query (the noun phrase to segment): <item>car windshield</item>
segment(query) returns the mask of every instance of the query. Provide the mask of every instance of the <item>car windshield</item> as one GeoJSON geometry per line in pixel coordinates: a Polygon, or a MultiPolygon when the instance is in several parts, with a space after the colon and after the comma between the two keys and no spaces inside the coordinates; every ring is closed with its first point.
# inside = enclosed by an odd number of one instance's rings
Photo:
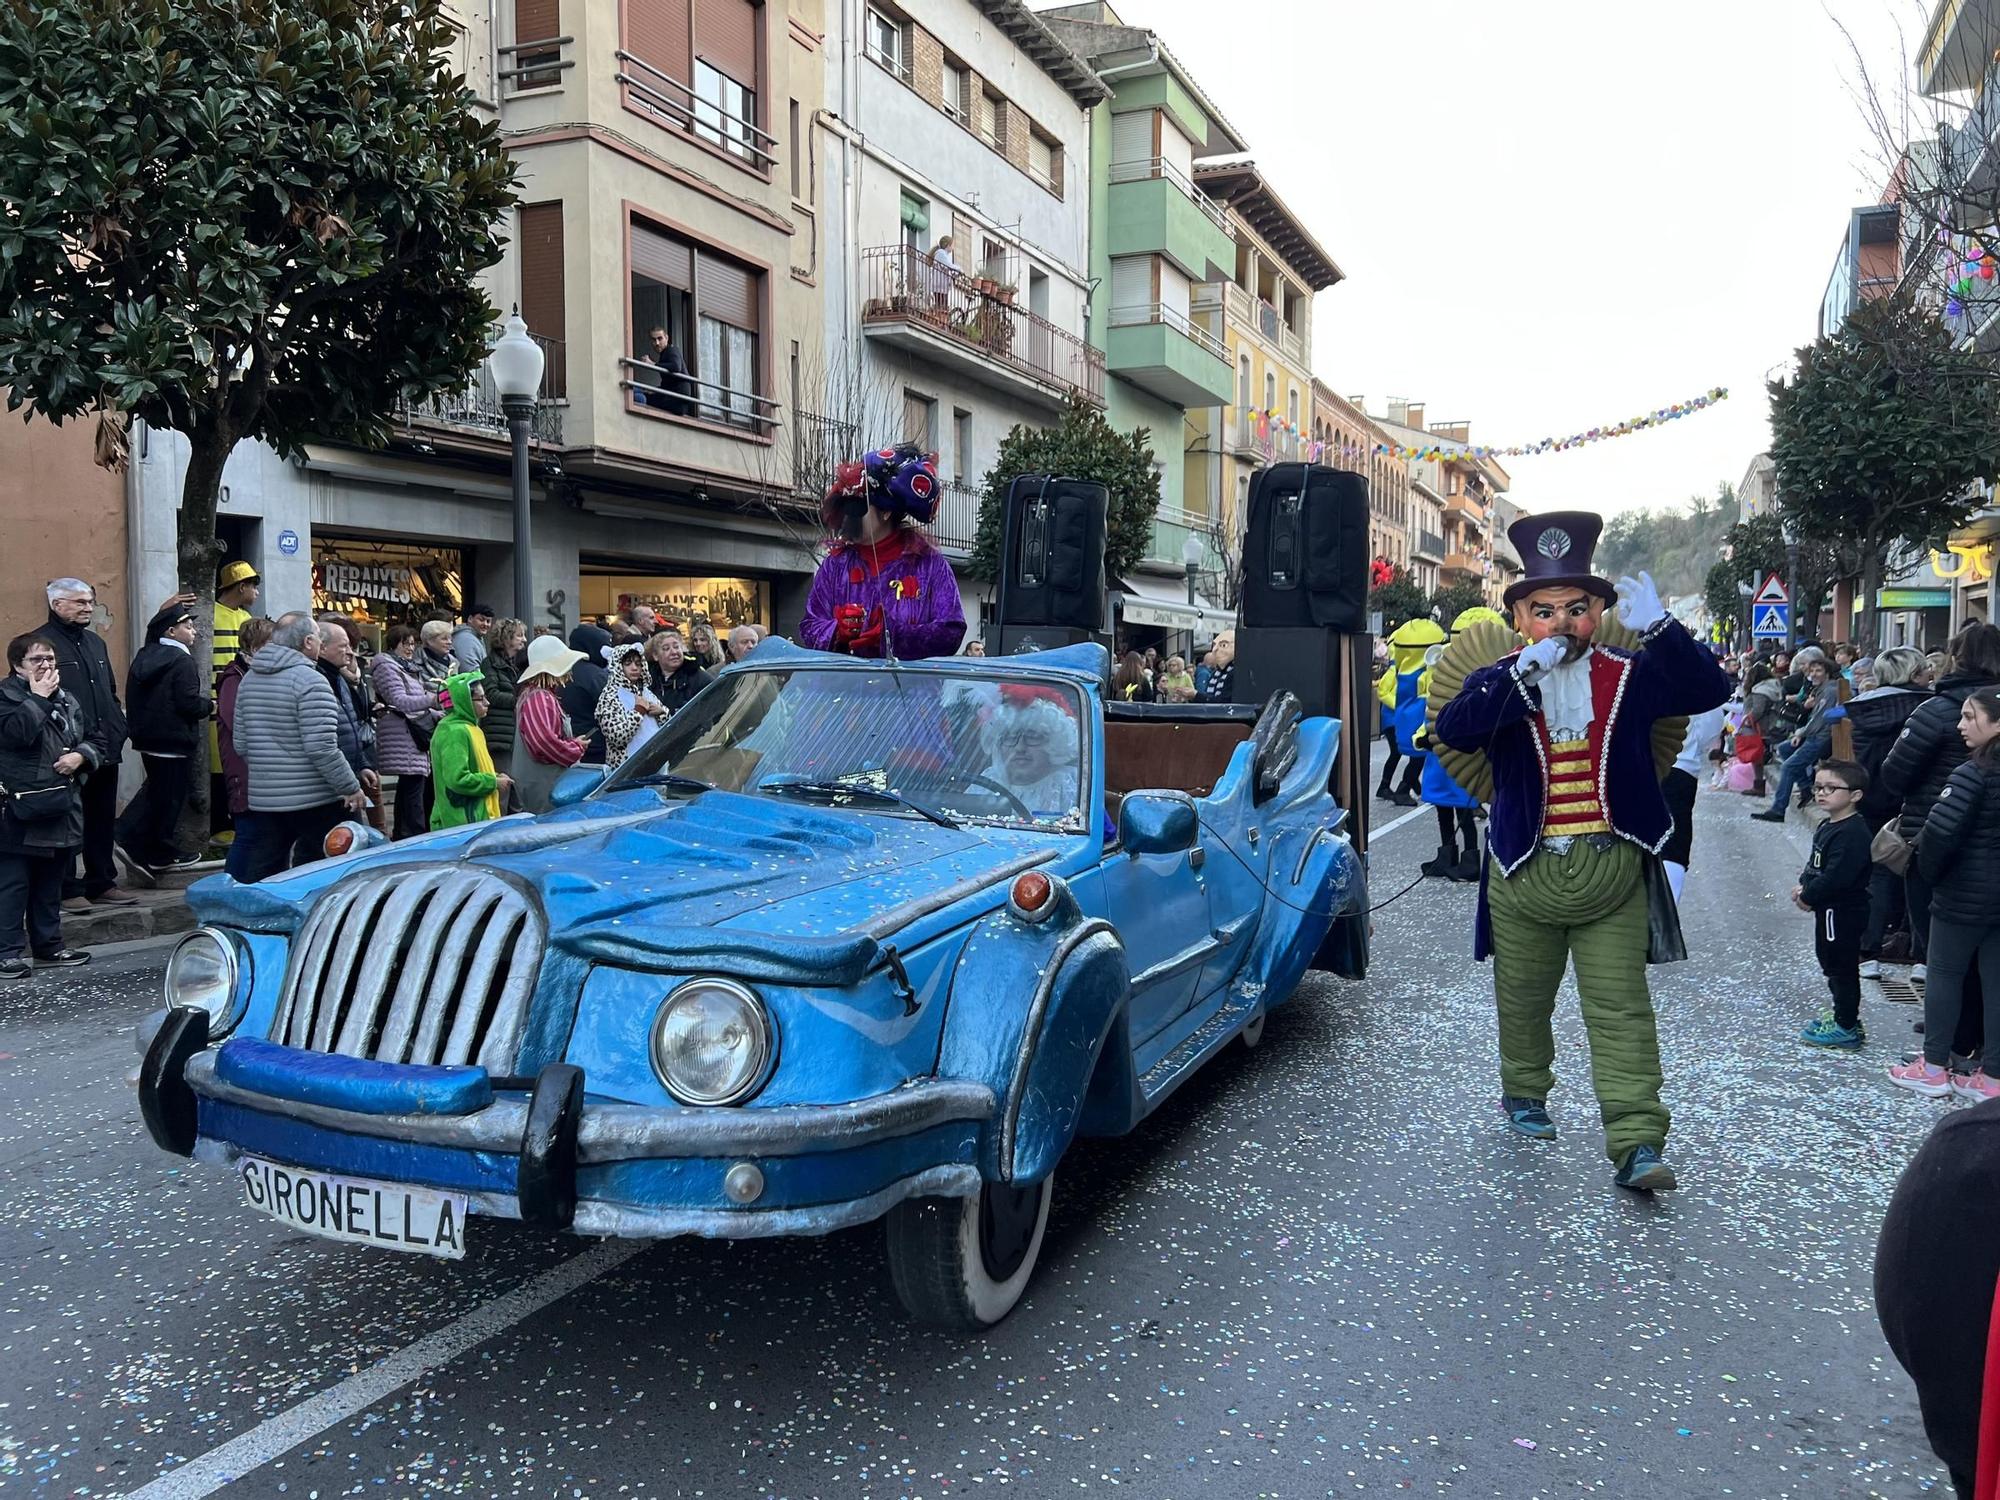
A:
{"type": "Polygon", "coordinates": [[[1079,784],[1084,765],[1083,694],[1068,684],[922,669],[806,670],[747,670],[727,674],[680,711],[606,782],[609,791],[650,778],[685,790],[702,782],[719,789],[837,804],[849,792],[854,806],[898,815],[1085,831],[1079,784]]]}

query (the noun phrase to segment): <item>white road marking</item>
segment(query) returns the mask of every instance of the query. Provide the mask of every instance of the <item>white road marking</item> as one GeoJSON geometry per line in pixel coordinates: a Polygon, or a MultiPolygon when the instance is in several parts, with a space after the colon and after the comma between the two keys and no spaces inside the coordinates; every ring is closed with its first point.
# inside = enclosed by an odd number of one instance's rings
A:
{"type": "Polygon", "coordinates": [[[1403,825],[1433,811],[1428,805],[1421,805],[1407,811],[1385,825],[1370,830],[1369,839],[1371,845],[1403,825]]]}
{"type": "Polygon", "coordinates": [[[604,1274],[650,1246],[645,1240],[606,1240],[381,1359],[376,1364],[266,1420],[236,1437],[129,1493],[129,1500],[199,1500],[224,1488],[322,1432],[346,1420],[604,1274]]]}

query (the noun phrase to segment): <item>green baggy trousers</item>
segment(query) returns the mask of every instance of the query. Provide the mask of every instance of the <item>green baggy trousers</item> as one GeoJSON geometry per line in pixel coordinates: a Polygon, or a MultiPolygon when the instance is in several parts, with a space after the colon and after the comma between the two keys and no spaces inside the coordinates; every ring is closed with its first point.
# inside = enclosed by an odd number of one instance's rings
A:
{"type": "Polygon", "coordinates": [[[1610,1158],[1615,1162],[1639,1144],[1664,1147],[1671,1119],[1660,1099],[1662,1076],[1656,1024],[1647,983],[1648,909],[1641,850],[1621,839],[1602,849],[1580,837],[1564,855],[1540,849],[1505,879],[1496,864],[1489,873],[1488,898],[1493,941],[1502,1087],[1508,1096],[1546,1099],[1554,1087],[1553,1009],[1557,992],[1572,955],[1590,1047],[1593,1079],[1610,1158]]]}

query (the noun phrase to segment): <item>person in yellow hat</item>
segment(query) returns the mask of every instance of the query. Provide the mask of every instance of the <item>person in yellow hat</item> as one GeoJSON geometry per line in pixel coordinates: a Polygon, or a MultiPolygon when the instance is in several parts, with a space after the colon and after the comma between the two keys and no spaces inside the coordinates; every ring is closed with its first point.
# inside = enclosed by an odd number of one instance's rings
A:
{"type": "MultiPolygon", "coordinates": [[[[1477,800],[1457,784],[1434,753],[1426,754],[1421,775],[1421,801],[1435,809],[1441,845],[1435,858],[1419,867],[1424,875],[1465,883],[1478,883],[1480,875],[1479,839],[1475,819],[1477,800]]],[[[1461,612],[1450,624],[1450,635],[1455,637],[1477,622],[1505,623],[1500,613],[1485,606],[1473,606],[1461,612]]],[[[1430,647],[1426,654],[1426,665],[1417,685],[1419,701],[1428,700],[1432,671],[1445,648],[1442,644],[1430,647]]],[[[1431,752],[1427,733],[1420,733],[1419,747],[1431,752]]]]}
{"type": "Polygon", "coordinates": [[[1417,686],[1427,667],[1426,656],[1430,648],[1446,642],[1446,632],[1431,619],[1416,618],[1405,622],[1386,638],[1392,662],[1377,688],[1388,726],[1393,731],[1392,750],[1410,758],[1400,784],[1392,793],[1387,789],[1393,762],[1386,768],[1376,795],[1400,806],[1418,806],[1417,789],[1428,755],[1415,743],[1424,724],[1425,704],[1417,686]]]}
{"type": "MultiPolygon", "coordinates": [[[[251,617],[261,589],[261,579],[251,564],[241,560],[229,563],[219,573],[213,616],[213,636],[211,646],[211,698],[219,690],[222,674],[238,656],[240,629],[251,617]]],[[[209,731],[210,769],[210,829],[218,842],[228,842],[233,829],[216,724],[211,720],[209,731]]]]}

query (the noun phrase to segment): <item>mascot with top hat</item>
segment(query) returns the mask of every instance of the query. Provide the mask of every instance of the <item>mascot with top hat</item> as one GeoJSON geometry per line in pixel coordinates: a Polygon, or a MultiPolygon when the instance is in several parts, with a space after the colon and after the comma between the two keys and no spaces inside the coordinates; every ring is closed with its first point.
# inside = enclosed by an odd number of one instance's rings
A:
{"type": "Polygon", "coordinates": [[[1686,717],[1725,702],[1730,684],[1713,656],[1667,613],[1649,574],[1610,583],[1590,570],[1603,519],[1583,511],[1524,517],[1508,529],[1527,571],[1503,596],[1514,626],[1474,625],[1447,646],[1432,683],[1432,733],[1455,780],[1491,808],[1474,957],[1494,959],[1503,1112],[1514,1130],[1544,1140],[1556,1134],[1545,1104],[1554,1083],[1553,1006],[1572,958],[1591,1051],[1592,1076],[1617,1185],[1645,1193],[1677,1185],[1663,1155],[1669,1125],[1646,965],[1685,958],[1675,907],[1658,857],[1673,829],[1660,782],[1686,731],[1686,717]]]}

